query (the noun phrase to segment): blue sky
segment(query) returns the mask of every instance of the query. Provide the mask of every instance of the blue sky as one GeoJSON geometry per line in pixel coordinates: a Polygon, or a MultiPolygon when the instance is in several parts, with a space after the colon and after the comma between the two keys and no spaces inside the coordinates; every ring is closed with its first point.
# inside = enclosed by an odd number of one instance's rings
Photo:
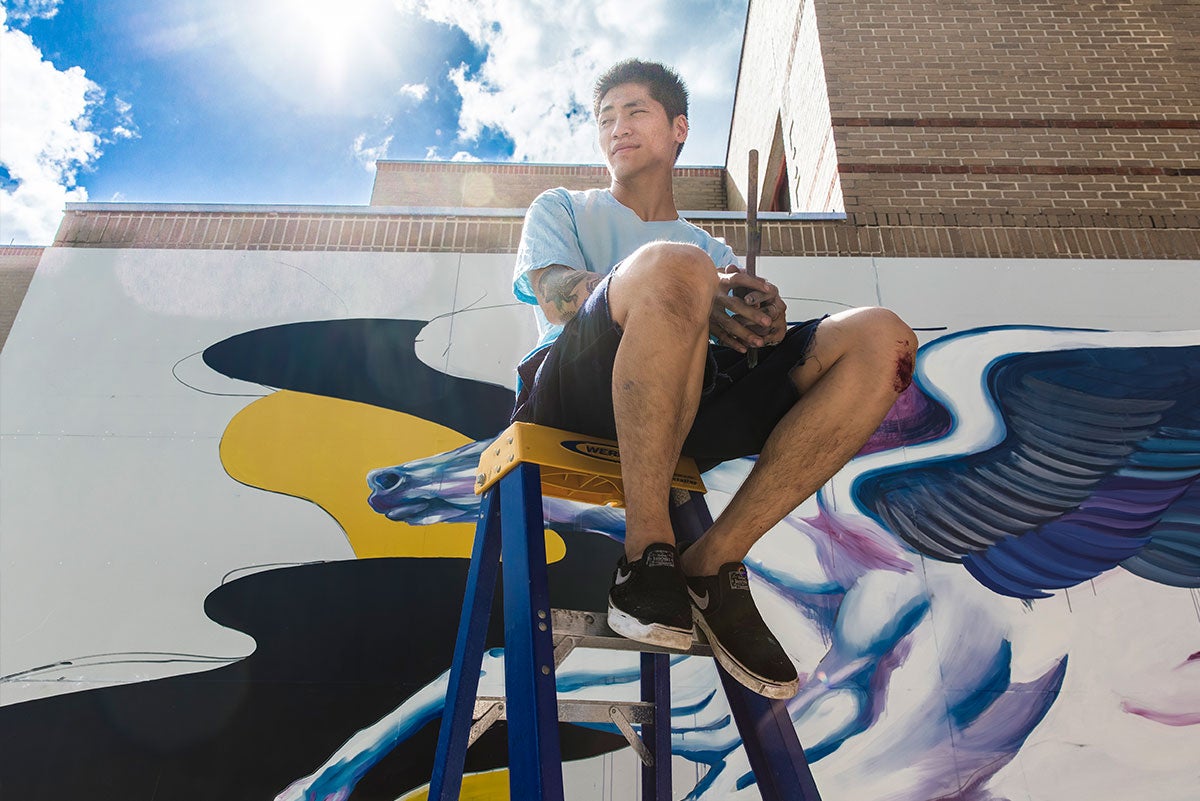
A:
{"type": "Polygon", "coordinates": [[[4,0],[0,89],[0,243],[45,244],[51,239],[65,202],[108,201],[186,203],[367,204],[375,158],[520,160],[539,162],[599,163],[590,115],[576,113],[590,105],[590,84],[598,69],[631,55],[675,64],[692,90],[692,135],[680,164],[723,164],[747,0],[623,0],[336,0],[4,0]]]}

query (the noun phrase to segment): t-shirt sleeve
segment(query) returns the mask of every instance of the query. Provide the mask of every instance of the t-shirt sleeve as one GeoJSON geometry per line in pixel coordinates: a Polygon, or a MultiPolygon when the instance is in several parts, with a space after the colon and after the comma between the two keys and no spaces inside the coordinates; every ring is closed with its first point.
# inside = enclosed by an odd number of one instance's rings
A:
{"type": "Polygon", "coordinates": [[[573,213],[568,199],[561,191],[551,190],[540,194],[530,206],[526,214],[514,269],[513,290],[516,297],[523,302],[537,305],[529,277],[531,271],[557,264],[576,269],[586,269],[586,262],[581,250],[573,213]]]}
{"type": "Polygon", "coordinates": [[[688,222],[695,238],[695,243],[704,249],[718,269],[732,264],[741,267],[741,262],[733,251],[723,239],[714,237],[703,229],[688,222]]]}
{"type": "Polygon", "coordinates": [[[719,268],[732,264],[741,267],[741,262],[730,247],[722,240],[714,238],[710,245],[710,251],[709,255],[713,258],[714,264],[719,268]]]}

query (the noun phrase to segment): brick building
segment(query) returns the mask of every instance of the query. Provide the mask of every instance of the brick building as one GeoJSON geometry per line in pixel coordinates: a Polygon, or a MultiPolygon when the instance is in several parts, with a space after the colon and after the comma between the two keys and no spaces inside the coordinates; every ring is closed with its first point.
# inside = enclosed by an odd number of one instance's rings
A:
{"type": "MultiPolygon", "coordinates": [[[[744,251],[747,150],[759,150],[764,274],[778,285],[794,321],[873,304],[895,309],[921,338],[914,383],[877,439],[765,540],[751,561],[764,614],[807,682],[788,708],[825,800],[975,798],[1194,801],[1200,740],[1196,629],[1200,606],[1196,376],[1200,375],[1200,2],[750,0],[725,165],[678,169],[675,195],[683,215],[744,251]],[[1060,519],[1062,538],[1041,535],[1060,519]]],[[[508,423],[516,363],[538,339],[530,308],[511,297],[511,271],[526,206],[542,188],[607,185],[603,166],[380,161],[370,204],[347,206],[71,204],[51,246],[0,249],[0,742],[0,783],[13,798],[144,797],[422,796],[434,744],[423,722],[436,716],[474,530],[470,453],[508,423]],[[407,477],[398,506],[369,504],[367,476],[387,466],[407,477]]],[[[707,799],[758,797],[712,665],[687,662],[673,673],[675,785],[707,799]]],[[[546,530],[561,555],[553,583],[603,604],[624,521],[609,509],[546,530]]],[[[583,801],[635,798],[639,759],[617,737],[572,759],[566,796],[583,801]]],[[[579,648],[559,673],[581,693],[637,692],[633,665],[579,648]]],[[[504,770],[468,775],[464,796],[503,799],[504,770]]],[[[748,461],[711,476],[715,510],[748,461]]],[[[477,764],[504,766],[496,750],[477,764]]]]}
{"type": "Polygon", "coordinates": [[[1190,2],[1099,4],[1084,2],[1025,3],[967,2],[931,3],[918,0],[752,0],[747,22],[727,159],[729,207],[744,206],[745,152],[753,146],[768,154],[760,185],[782,189],[764,200],[799,209],[847,212],[846,225],[818,224],[813,252],[845,255],[1189,258],[1200,252],[1200,5],[1190,2]]]}
{"type": "MultiPolygon", "coordinates": [[[[680,210],[742,252],[744,232],[737,220],[745,206],[747,150],[762,152],[759,181],[764,219],[763,255],[1181,259],[1200,255],[1200,5],[1184,0],[1134,4],[953,2],[934,4],[917,0],[752,0],[749,5],[725,166],[679,169],[676,187],[680,210]]],[[[53,246],[514,253],[524,209],[539,190],[558,185],[584,188],[608,183],[601,166],[380,161],[369,207],[178,206],[88,203],[70,204],[53,246]]],[[[40,250],[8,248],[0,254],[0,331],[9,327],[40,250]]]]}

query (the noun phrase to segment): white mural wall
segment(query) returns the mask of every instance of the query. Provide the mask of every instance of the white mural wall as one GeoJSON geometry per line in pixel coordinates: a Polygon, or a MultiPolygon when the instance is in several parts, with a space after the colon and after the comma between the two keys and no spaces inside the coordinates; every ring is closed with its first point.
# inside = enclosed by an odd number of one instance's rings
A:
{"type": "MultiPolygon", "coordinates": [[[[415,798],[428,778],[433,738],[476,507],[460,481],[474,467],[475,444],[503,426],[518,360],[536,339],[531,313],[510,296],[511,257],[501,255],[47,249],[0,358],[0,736],[0,785],[18,797],[207,798],[415,798]],[[405,491],[371,507],[367,474],[393,465],[405,491]],[[54,768],[63,753],[75,754],[71,771],[54,768]]],[[[758,269],[780,287],[794,321],[864,304],[898,311],[921,336],[916,385],[862,455],[761,542],[749,560],[757,599],[803,675],[792,713],[824,799],[1194,799],[1200,783],[1200,568],[1200,262],[764,258],[758,269]]],[[[709,662],[683,658],[673,671],[675,785],[678,798],[758,798],[709,662]]],[[[546,508],[561,601],[601,606],[624,524],[619,515],[563,505],[546,508]]],[[[635,796],[636,759],[615,733],[563,727],[569,798],[623,799],[635,796]]],[[[560,685],[587,696],[634,691],[632,661],[580,652],[561,668],[560,685]]],[[[480,797],[506,797],[502,736],[480,741],[467,786],[480,797]]],[[[727,463],[706,475],[714,513],[736,487],[749,464],[727,463]]]]}

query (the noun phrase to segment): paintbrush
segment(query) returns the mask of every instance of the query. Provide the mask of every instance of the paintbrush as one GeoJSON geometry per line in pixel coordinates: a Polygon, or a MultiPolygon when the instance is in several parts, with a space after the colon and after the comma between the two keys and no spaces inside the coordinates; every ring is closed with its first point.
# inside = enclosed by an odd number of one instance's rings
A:
{"type": "MultiPolygon", "coordinates": [[[[761,246],[761,228],[758,221],[758,164],[759,154],[756,149],[751,149],[749,153],[747,203],[745,271],[750,276],[756,276],[756,259],[761,246]]],[[[750,348],[747,353],[747,363],[749,368],[757,367],[758,360],[758,348],[750,348]]]]}

